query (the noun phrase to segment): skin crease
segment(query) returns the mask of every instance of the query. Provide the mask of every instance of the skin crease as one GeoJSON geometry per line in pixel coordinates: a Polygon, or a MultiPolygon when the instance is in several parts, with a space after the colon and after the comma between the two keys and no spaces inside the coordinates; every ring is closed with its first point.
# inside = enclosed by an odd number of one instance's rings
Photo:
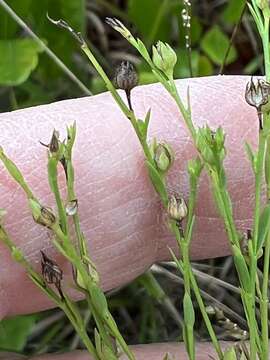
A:
{"type": "MultiPolygon", "coordinates": [[[[89,242],[90,254],[98,269],[104,290],[112,289],[129,282],[157,261],[170,259],[167,245],[176,250],[175,242],[166,227],[165,215],[148,179],[143,162],[143,154],[132,128],[107,92],[98,96],[76,99],[0,114],[0,145],[22,170],[25,177],[44,206],[55,207],[50,193],[46,176],[46,149],[39,144],[39,140],[48,144],[53,128],[60,131],[62,140],[65,135],[65,125],[77,121],[77,138],[74,153],[76,184],[82,228],[89,242]]],[[[190,89],[193,118],[196,125],[208,124],[214,129],[221,124],[228,135],[226,142],[228,152],[226,163],[229,189],[232,197],[237,228],[244,230],[250,227],[253,207],[253,176],[244,152],[244,139],[255,147],[257,139],[258,125],[255,110],[244,102],[244,92],[248,77],[238,76],[217,76],[176,81],[184,100],[188,85],[190,89]]],[[[133,107],[137,115],[142,118],[151,107],[149,139],[155,136],[160,140],[165,140],[174,148],[176,160],[168,180],[169,188],[179,191],[188,199],[188,179],[186,170],[187,160],[193,158],[196,153],[174,102],[160,85],[136,87],[132,92],[133,107]]],[[[0,163],[0,207],[8,211],[4,221],[5,227],[14,241],[23,251],[35,266],[40,270],[40,250],[53,257],[64,270],[66,283],[70,284],[70,269],[60,256],[55,254],[51,244],[49,231],[34,224],[28,210],[24,194],[12,180],[0,163]]],[[[23,269],[12,260],[8,250],[0,243],[0,317],[37,311],[53,306],[27,278],[23,269]]],[[[194,260],[222,256],[230,253],[224,229],[212,200],[206,174],[201,179],[191,256],[194,260]]],[[[158,346],[139,349],[143,353],[138,359],[157,359],[158,346]]],[[[57,357],[42,357],[42,359],[70,359],[65,355],[57,357]]],[[[82,360],[87,357],[73,354],[70,358],[82,360]]],[[[64,189],[64,176],[60,175],[60,184],[64,189]]],[[[201,353],[199,360],[206,359],[208,355],[201,353]]]]}

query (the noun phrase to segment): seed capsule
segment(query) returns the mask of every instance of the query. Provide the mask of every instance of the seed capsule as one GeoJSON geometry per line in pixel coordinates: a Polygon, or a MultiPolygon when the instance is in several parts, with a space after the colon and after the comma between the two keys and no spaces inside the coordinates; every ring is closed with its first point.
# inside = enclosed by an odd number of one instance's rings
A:
{"type": "Polygon", "coordinates": [[[163,173],[165,173],[169,170],[172,165],[174,161],[174,153],[170,145],[166,143],[157,143],[156,139],[154,139],[151,144],[150,147],[151,152],[154,160],[158,169],[159,170],[163,173]]]}
{"type": "Polygon", "coordinates": [[[114,80],[117,87],[126,91],[131,91],[138,83],[138,78],[137,73],[133,65],[128,61],[122,61],[120,65],[117,67],[114,80]]]}
{"type": "Polygon", "coordinates": [[[61,288],[61,283],[63,276],[63,272],[60,268],[56,262],[51,259],[42,251],[41,250],[42,260],[41,258],[42,275],[47,284],[54,284],[59,292],[61,297],[63,297],[63,294],[61,288]]]}
{"type": "Polygon", "coordinates": [[[168,206],[167,209],[169,215],[171,219],[178,221],[180,221],[184,219],[187,215],[188,211],[187,207],[183,198],[175,199],[177,198],[173,195],[172,195],[169,200],[168,206]]]}

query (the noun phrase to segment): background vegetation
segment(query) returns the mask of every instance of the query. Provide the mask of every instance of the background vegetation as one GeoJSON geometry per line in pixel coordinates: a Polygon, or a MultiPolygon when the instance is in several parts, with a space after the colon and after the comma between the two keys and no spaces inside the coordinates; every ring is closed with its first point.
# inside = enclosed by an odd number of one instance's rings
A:
{"type": "MultiPolygon", "coordinates": [[[[245,9],[246,0],[192,0],[191,43],[191,69],[185,42],[186,30],[183,26],[182,11],[183,7],[182,0],[38,0],[11,0],[5,1],[25,24],[20,24],[18,19],[3,8],[4,1],[0,0],[0,111],[7,111],[69,98],[99,93],[104,90],[103,84],[80,51],[77,44],[68,33],[55,28],[46,18],[47,12],[53,19],[64,18],[76,29],[82,32],[107,72],[112,75],[116,64],[123,59],[131,60],[138,69],[141,85],[155,81],[152,74],[130,46],[105,23],[105,16],[115,16],[131,28],[149,47],[159,39],[171,43],[180,58],[176,68],[176,77],[205,76],[221,73],[230,74],[249,74],[261,72],[262,56],[253,22],[245,9]],[[39,42],[29,33],[30,29],[38,36],[39,42]]],[[[181,336],[181,317],[180,300],[182,296],[181,279],[173,264],[167,263],[153,267],[146,277],[140,278],[127,287],[108,294],[110,305],[124,335],[129,343],[141,343],[180,340],[181,336]],[[153,275],[158,281],[154,287],[150,279],[153,275]]],[[[58,309],[42,313],[5,320],[0,323],[0,350],[32,354],[61,350],[68,350],[82,347],[80,341],[65,317],[58,309]]],[[[219,336],[224,339],[232,338],[237,339],[246,337],[246,325],[238,295],[237,282],[232,276],[233,268],[232,261],[230,257],[213,261],[193,264],[206,300],[211,306],[210,310],[219,336]]],[[[196,330],[198,338],[206,339],[206,333],[202,323],[197,321],[196,330]]],[[[89,330],[91,333],[91,318],[86,305],[82,301],[81,310],[89,324],[89,330]]]]}

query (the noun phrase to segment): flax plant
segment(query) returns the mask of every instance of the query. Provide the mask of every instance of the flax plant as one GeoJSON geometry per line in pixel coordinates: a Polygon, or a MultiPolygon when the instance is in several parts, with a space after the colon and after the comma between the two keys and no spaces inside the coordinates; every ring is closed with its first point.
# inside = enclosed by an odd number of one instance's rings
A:
{"type": "MultiPolygon", "coordinates": [[[[107,19],[107,23],[127,39],[129,43],[135,47],[148,64],[158,80],[173,98],[177,105],[199,155],[197,159],[189,162],[188,167],[190,182],[190,195],[187,207],[182,197],[170,196],[167,189],[166,176],[173,158],[172,153],[166,144],[159,144],[155,141],[149,144],[147,133],[150,116],[150,110],[144,120],[137,119],[131,104],[130,91],[137,84],[116,81],[116,85],[126,91],[128,107],[118,93],[113,84],[97,62],[84,40],[77,34],[63,21],[52,21],[57,25],[68,29],[80,42],[83,50],[102,78],[122,111],[130,121],[141,144],[145,155],[149,176],[170,218],[169,226],[176,238],[180,252],[180,260],[172,253],[173,258],[183,275],[185,290],[183,302],[184,316],[185,323],[183,329],[184,338],[186,349],[190,359],[196,359],[193,328],[195,321],[194,312],[191,295],[193,291],[199,306],[213,344],[219,358],[234,359],[237,355],[237,350],[233,347],[223,353],[217,339],[203,303],[197,283],[190,264],[189,251],[195,219],[194,211],[196,200],[198,181],[203,167],[207,172],[211,181],[213,195],[226,229],[240,283],[241,296],[249,327],[250,341],[249,355],[243,349],[241,357],[245,356],[252,360],[258,358],[268,360],[268,285],[270,246],[269,223],[270,207],[268,203],[263,208],[261,194],[263,183],[263,177],[264,171],[268,198],[270,185],[269,146],[269,116],[267,108],[270,88],[268,82],[270,74],[269,47],[269,21],[270,15],[269,2],[264,0],[258,1],[253,0],[249,7],[258,28],[262,41],[265,60],[266,81],[260,80],[256,83],[252,80],[247,85],[245,94],[247,103],[257,108],[259,123],[259,143],[257,153],[253,152],[250,146],[246,144],[247,153],[251,161],[255,179],[255,199],[253,229],[248,232],[247,248],[242,247],[244,235],[239,232],[236,227],[231,199],[227,186],[226,172],[223,164],[226,156],[225,135],[222,128],[212,129],[207,125],[201,128],[195,128],[192,117],[189,90],[187,96],[187,106],[178,93],[173,77],[173,70],[176,63],[176,55],[171,47],[167,44],[159,42],[153,47],[151,56],[140,39],[135,39],[128,29],[117,19],[107,19]],[[263,280],[261,285],[257,273],[257,261],[264,249],[264,263],[263,280]],[[255,299],[257,295],[260,300],[260,305],[262,317],[258,320],[255,313],[255,299]],[[182,220],[187,217],[185,228],[182,220]]],[[[124,63],[121,70],[125,80],[133,78],[130,64],[124,63]]]]}
{"type": "MultiPolygon", "coordinates": [[[[196,351],[194,331],[195,317],[193,302],[195,296],[218,359],[231,360],[240,359],[259,360],[268,360],[269,355],[268,312],[268,291],[270,248],[270,142],[269,138],[270,130],[269,100],[270,88],[269,28],[270,14],[270,6],[268,0],[252,0],[249,7],[261,37],[264,52],[266,79],[252,80],[247,84],[245,92],[246,102],[257,109],[259,134],[258,150],[254,151],[246,142],[246,149],[253,170],[255,183],[255,197],[253,227],[247,234],[240,233],[236,226],[231,198],[228,190],[224,160],[226,156],[225,134],[222,128],[212,129],[207,125],[200,128],[195,127],[192,116],[189,89],[185,102],[179,94],[173,76],[177,59],[174,51],[168,44],[160,42],[153,46],[151,54],[140,39],[136,39],[131,33],[119,20],[108,18],[106,22],[132,44],[147,63],[158,80],[174,100],[189,132],[199,156],[187,163],[189,182],[189,197],[185,200],[181,195],[181,188],[172,195],[168,189],[167,175],[174,161],[174,152],[170,145],[157,139],[149,139],[148,128],[151,116],[151,108],[142,119],[138,119],[132,105],[132,90],[138,83],[136,71],[131,63],[124,60],[116,71],[114,83],[107,75],[80,34],[73,30],[66,21],[49,19],[54,24],[69,31],[80,44],[81,48],[101,77],[117,104],[132,126],[144,152],[146,167],[151,181],[168,216],[168,227],[175,237],[179,248],[179,255],[170,250],[173,258],[184,279],[184,291],[183,306],[184,316],[183,333],[186,350],[190,360],[196,360],[196,351]],[[189,255],[194,225],[196,220],[195,211],[199,182],[202,171],[206,171],[210,179],[213,196],[226,230],[239,280],[241,297],[249,329],[249,351],[245,345],[222,350],[210,320],[192,269],[189,255]],[[259,280],[257,262],[264,255],[263,280],[259,280]],[[259,299],[261,314],[260,320],[256,316],[256,299],[259,299]],[[120,95],[117,88],[125,91],[127,102],[120,95]],[[264,205],[262,192],[265,187],[267,201],[264,205]],[[247,241],[246,247],[244,243],[245,236],[247,241]]],[[[41,204],[24,179],[22,174],[15,164],[0,149],[0,158],[9,173],[25,192],[34,220],[41,225],[50,229],[54,246],[72,264],[76,288],[85,295],[91,312],[96,322],[95,344],[88,337],[83,321],[76,305],[69,297],[62,284],[62,269],[42,252],[42,274],[38,273],[25,258],[6,232],[2,220],[0,228],[0,240],[8,246],[15,260],[24,266],[30,278],[65,312],[94,359],[116,360],[124,352],[129,359],[134,360],[134,356],[123,339],[109,311],[106,299],[100,288],[99,277],[88,251],[86,240],[80,226],[79,211],[79,202],[76,196],[74,184],[74,170],[72,162],[72,150],[75,142],[76,128],[75,124],[67,128],[67,140],[60,142],[58,133],[54,131],[48,147],[48,178],[51,190],[54,195],[57,210],[55,214],[49,207],[41,204]],[[63,199],[58,184],[58,164],[61,164],[66,177],[67,199],[63,199]],[[72,218],[75,231],[75,240],[72,234],[69,218],[72,218]]],[[[164,360],[171,357],[166,354],[164,360]]]]}
{"type": "Polygon", "coordinates": [[[95,336],[95,343],[90,339],[85,328],[84,321],[76,304],[70,298],[62,285],[62,270],[54,260],[49,258],[45,253],[41,251],[42,261],[41,259],[42,273],[38,273],[26,259],[20,250],[5,231],[3,218],[0,227],[0,239],[10,250],[15,260],[25,267],[27,274],[38,287],[65,312],[70,321],[81,338],[86,348],[95,360],[117,360],[124,352],[129,360],[135,360],[134,356],[121,335],[113,318],[109,311],[106,298],[101,289],[98,274],[94,265],[90,258],[86,240],[80,227],[79,210],[79,202],[76,196],[74,185],[75,178],[72,160],[72,152],[76,135],[76,124],[67,127],[67,137],[65,141],[60,142],[58,132],[54,130],[48,148],[48,179],[51,190],[54,195],[57,210],[56,214],[48,207],[41,204],[26,182],[21,172],[12,160],[7,157],[2,148],[0,150],[0,159],[10,175],[20,186],[25,193],[34,221],[50,230],[53,246],[72,264],[75,288],[85,295],[92,315],[96,323],[95,336]],[[61,165],[65,174],[67,191],[67,199],[63,199],[59,188],[58,179],[59,165],[61,165]],[[73,227],[75,231],[75,240],[71,234],[73,227]],[[71,223],[68,218],[73,219],[71,223]]]}
{"type": "MultiPolygon", "coordinates": [[[[190,264],[189,251],[195,219],[194,210],[196,201],[198,182],[203,166],[203,162],[199,157],[189,162],[188,167],[190,182],[190,195],[187,207],[180,194],[170,195],[167,187],[166,176],[173,162],[173,151],[169,145],[155,139],[148,141],[148,127],[151,113],[150,109],[143,120],[137,118],[132,106],[131,95],[132,88],[137,85],[137,79],[132,64],[123,61],[117,70],[114,83],[109,78],[98,62],[80,34],[75,32],[64,20],[55,20],[48,18],[51,22],[60,27],[68,30],[79,42],[83,51],[89,59],[105,83],[119,107],[132,125],[140,143],[145,156],[145,163],[148,170],[149,177],[156,191],[159,195],[162,203],[168,214],[169,220],[169,226],[177,241],[182,259],[178,260],[176,256],[172,253],[177,265],[184,276],[185,292],[183,306],[185,323],[183,329],[184,339],[188,355],[192,360],[196,358],[195,352],[194,331],[195,317],[191,289],[194,293],[210,336],[219,359],[223,359],[223,353],[214,331],[201,296],[198,285],[190,264]],[[116,87],[124,90],[127,98],[127,105],[117,91],[116,87]],[[183,229],[183,218],[187,218],[185,229],[183,229]]],[[[191,119],[191,111],[189,99],[187,109],[184,105],[178,94],[173,78],[173,69],[177,59],[175,53],[169,45],[160,42],[153,49],[153,60],[149,54],[145,46],[139,39],[135,40],[129,31],[117,19],[107,19],[107,23],[120,32],[134,45],[152,68],[158,79],[175,98],[179,107],[185,115],[187,125],[191,133],[195,136],[196,131],[191,119]]]]}

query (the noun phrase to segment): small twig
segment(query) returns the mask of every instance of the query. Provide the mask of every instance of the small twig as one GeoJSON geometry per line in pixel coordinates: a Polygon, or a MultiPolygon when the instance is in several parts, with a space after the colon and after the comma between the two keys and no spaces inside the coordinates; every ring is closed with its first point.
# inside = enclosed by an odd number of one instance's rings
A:
{"type": "Polygon", "coordinates": [[[227,59],[229,55],[233,42],[238,31],[239,27],[241,23],[247,6],[247,2],[246,2],[243,8],[238,21],[233,30],[228,47],[225,54],[224,58],[219,71],[219,74],[223,74],[227,59]]]}

